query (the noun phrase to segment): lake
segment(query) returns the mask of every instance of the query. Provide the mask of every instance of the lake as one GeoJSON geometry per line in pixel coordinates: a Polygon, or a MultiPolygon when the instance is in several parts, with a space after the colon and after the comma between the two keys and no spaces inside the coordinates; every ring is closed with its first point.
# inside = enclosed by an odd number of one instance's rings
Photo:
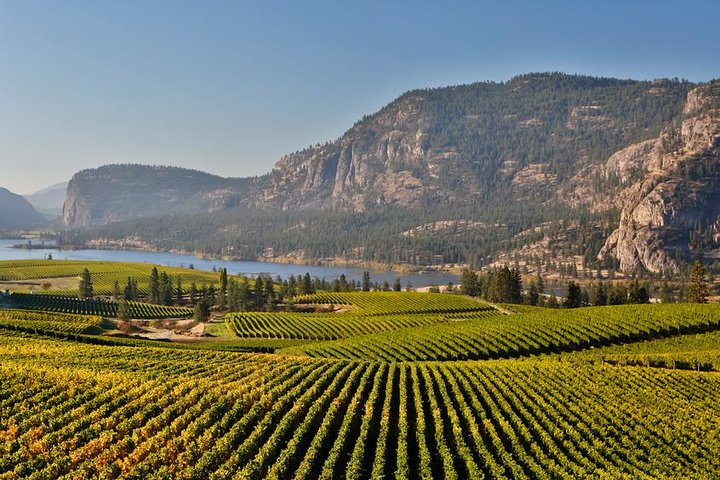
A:
{"type": "MultiPolygon", "coordinates": [[[[291,275],[299,276],[309,272],[312,277],[324,278],[331,281],[344,273],[348,280],[361,280],[364,269],[360,268],[299,265],[249,261],[228,261],[203,259],[190,255],[184,255],[166,252],[155,252],[120,250],[102,250],[88,249],[78,250],[36,249],[16,249],[13,245],[26,244],[28,240],[18,239],[0,239],[0,260],[45,259],[50,253],[55,260],[85,260],[147,263],[178,267],[188,267],[192,264],[195,269],[210,271],[221,268],[227,268],[228,273],[235,275],[256,276],[260,274],[268,274],[274,277],[278,275],[283,278],[287,278],[291,275]]],[[[409,281],[415,288],[434,285],[445,285],[449,282],[458,283],[459,275],[437,272],[405,274],[382,271],[371,271],[371,281],[381,283],[388,281],[391,285],[399,276],[404,288],[409,281]]],[[[35,246],[39,241],[33,241],[35,246]]]]}

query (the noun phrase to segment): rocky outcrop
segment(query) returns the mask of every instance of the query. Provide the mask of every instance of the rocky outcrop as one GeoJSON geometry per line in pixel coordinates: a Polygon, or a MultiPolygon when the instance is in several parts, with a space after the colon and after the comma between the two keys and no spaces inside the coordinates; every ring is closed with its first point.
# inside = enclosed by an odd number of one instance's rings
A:
{"type": "Polygon", "coordinates": [[[193,170],[171,167],[132,165],[109,165],[100,168],[84,170],[74,175],[68,185],[63,210],[63,224],[69,228],[78,228],[111,223],[139,217],[173,214],[187,214],[231,208],[242,204],[245,200],[246,188],[253,180],[228,179],[193,170]]]}
{"type": "Polygon", "coordinates": [[[408,209],[428,213],[423,222],[454,218],[447,212],[468,212],[467,219],[480,220],[491,210],[494,222],[509,224],[508,231],[553,221],[562,230],[557,218],[568,209],[571,217],[585,217],[583,238],[592,240],[591,247],[577,247],[586,254],[606,239],[598,259],[618,258],[623,271],[643,268],[657,272],[678,268],[677,258],[689,258],[689,229],[704,228],[718,220],[719,190],[718,136],[720,121],[720,82],[699,85],[667,80],[645,82],[553,74],[527,74],[503,83],[489,82],[408,92],[377,112],[362,119],[336,140],[284,156],[269,174],[254,179],[226,179],[190,170],[135,166],[110,166],[78,173],[68,186],[63,219],[67,228],[97,225],[139,217],[221,211],[247,207],[271,211],[311,210],[373,213],[379,210],[408,209]],[[519,204],[533,207],[511,219],[498,218],[519,204]]]}
{"type": "Polygon", "coordinates": [[[720,99],[720,83],[703,86],[689,92],[684,110],[686,117],[679,126],[666,129],[659,138],[628,147],[611,156],[605,166],[606,175],[615,174],[625,187],[619,192],[618,201],[622,209],[618,228],[609,236],[598,257],[601,261],[611,255],[619,259],[621,270],[628,271],[644,268],[655,273],[678,269],[677,257],[686,258],[689,254],[689,233],[691,229],[714,224],[720,214],[720,123],[720,109],[707,109],[720,99]]]}

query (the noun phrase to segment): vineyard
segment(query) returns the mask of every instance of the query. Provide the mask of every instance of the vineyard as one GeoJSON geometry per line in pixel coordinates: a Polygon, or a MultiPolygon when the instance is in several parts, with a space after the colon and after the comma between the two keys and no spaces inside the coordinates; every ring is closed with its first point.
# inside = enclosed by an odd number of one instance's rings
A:
{"type": "Polygon", "coordinates": [[[294,303],[299,304],[344,305],[352,306],[365,315],[406,314],[431,313],[457,313],[484,310],[495,310],[490,306],[465,297],[453,295],[412,292],[350,292],[346,293],[323,293],[299,296],[294,299],[294,303]]]}
{"type": "MultiPolygon", "coordinates": [[[[319,293],[297,298],[298,311],[227,313],[224,323],[211,322],[206,328],[217,336],[206,341],[179,343],[97,335],[103,317],[115,316],[117,304],[108,301],[13,293],[8,304],[26,309],[0,309],[0,479],[33,478],[313,479],[420,478],[472,479],[489,478],[711,478],[720,468],[720,375],[720,305],[634,305],[563,310],[489,305],[456,295],[403,292],[319,293]]],[[[133,318],[161,318],[190,314],[189,310],[130,302],[133,318]]]]}
{"type": "Polygon", "coordinates": [[[351,312],[333,313],[252,312],[232,313],[226,316],[227,325],[241,338],[262,338],[328,340],[340,339],[380,332],[391,332],[412,327],[427,326],[472,318],[477,319],[494,317],[502,313],[488,305],[461,297],[436,294],[385,292],[359,292],[355,293],[330,293],[299,297],[296,302],[300,304],[331,305],[343,305],[353,307],[351,312]],[[396,310],[391,309],[394,304],[396,310]]]}
{"type": "Polygon", "coordinates": [[[720,328],[720,307],[716,305],[633,305],[610,308],[597,307],[572,310],[548,310],[538,313],[498,316],[420,327],[400,329],[392,332],[359,336],[337,341],[313,343],[281,351],[285,353],[309,355],[315,357],[328,357],[392,361],[456,360],[513,357],[599,347],[612,344],[637,341],[685,333],[700,332],[720,328]]]}
{"type": "Polygon", "coordinates": [[[540,360],[392,364],[172,349],[91,346],[8,334],[0,336],[0,384],[0,478],[275,478],[574,478],[589,477],[612,478],[707,477],[720,470],[720,413],[720,377],[704,373],[540,360]]]}
{"type": "MultiPolygon", "coordinates": [[[[114,301],[97,299],[93,300],[51,295],[44,295],[13,293],[10,297],[10,302],[14,308],[44,311],[45,312],[64,313],[80,315],[91,315],[115,318],[117,314],[118,302],[114,301]]],[[[158,305],[140,302],[127,301],[130,317],[136,319],[180,318],[191,316],[193,311],[188,308],[158,305]]]]}
{"type": "Polygon", "coordinates": [[[639,365],[673,369],[678,368],[711,371],[720,371],[720,331],[714,331],[709,333],[681,335],[663,339],[652,340],[602,348],[589,351],[576,352],[568,354],[568,358],[606,362],[624,365],[639,365]]]}
{"type": "MultiPolygon", "coordinates": [[[[151,270],[156,265],[139,263],[96,261],[53,260],[9,260],[0,262],[0,280],[5,282],[44,279],[53,286],[53,279],[78,279],[85,267],[91,273],[95,294],[100,295],[108,295],[112,294],[116,280],[122,289],[130,276],[138,282],[138,292],[144,295],[148,290],[151,270]]],[[[157,268],[171,276],[175,281],[179,277],[185,292],[193,282],[198,286],[203,285],[217,285],[219,279],[216,273],[200,271],[182,268],[161,266],[157,268]]],[[[68,296],[77,294],[76,281],[72,289],[64,289],[52,288],[47,292],[40,288],[35,288],[35,293],[45,293],[68,296]]]]}
{"type": "Polygon", "coordinates": [[[19,310],[0,310],[0,329],[25,331],[28,332],[32,331],[43,332],[50,331],[63,333],[76,334],[84,333],[100,324],[101,318],[96,316],[63,315],[19,310]]]}

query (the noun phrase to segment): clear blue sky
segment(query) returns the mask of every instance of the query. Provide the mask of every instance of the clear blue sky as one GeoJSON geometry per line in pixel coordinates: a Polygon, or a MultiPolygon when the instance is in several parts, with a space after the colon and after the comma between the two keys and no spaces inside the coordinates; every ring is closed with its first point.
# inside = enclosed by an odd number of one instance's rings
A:
{"type": "Polygon", "coordinates": [[[70,178],[75,171],[108,163],[132,162],[192,167],[227,176],[244,176],[266,173],[283,154],[338,137],[362,115],[372,113],[407,89],[501,79],[532,71],[552,71],[644,79],[678,77],[700,82],[720,77],[718,27],[719,1],[390,1],[205,1],[0,0],[0,185],[24,194],[70,178]]]}

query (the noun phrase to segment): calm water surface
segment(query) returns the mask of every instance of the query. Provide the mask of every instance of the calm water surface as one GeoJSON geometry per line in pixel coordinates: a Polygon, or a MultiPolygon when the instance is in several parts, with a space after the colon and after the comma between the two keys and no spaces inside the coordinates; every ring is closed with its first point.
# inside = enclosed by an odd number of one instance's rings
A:
{"type": "MultiPolygon", "coordinates": [[[[16,239],[12,240],[0,240],[0,260],[43,259],[49,255],[58,260],[92,260],[149,263],[168,266],[187,267],[192,264],[195,269],[210,271],[224,267],[231,274],[240,274],[248,276],[256,276],[261,273],[287,278],[291,275],[303,275],[308,271],[311,276],[332,280],[344,273],[349,280],[361,281],[363,269],[359,268],[332,267],[304,265],[295,265],[248,261],[230,261],[201,259],[193,256],[164,252],[152,252],[121,250],[67,250],[45,249],[20,249],[12,248],[13,245],[26,244],[27,240],[16,239]]],[[[458,283],[458,275],[443,273],[409,274],[398,274],[394,272],[371,272],[371,281],[381,283],[387,280],[391,285],[398,276],[404,286],[409,282],[415,287],[435,285],[445,285],[449,282],[458,283]]],[[[36,246],[40,241],[32,241],[36,246]]]]}

